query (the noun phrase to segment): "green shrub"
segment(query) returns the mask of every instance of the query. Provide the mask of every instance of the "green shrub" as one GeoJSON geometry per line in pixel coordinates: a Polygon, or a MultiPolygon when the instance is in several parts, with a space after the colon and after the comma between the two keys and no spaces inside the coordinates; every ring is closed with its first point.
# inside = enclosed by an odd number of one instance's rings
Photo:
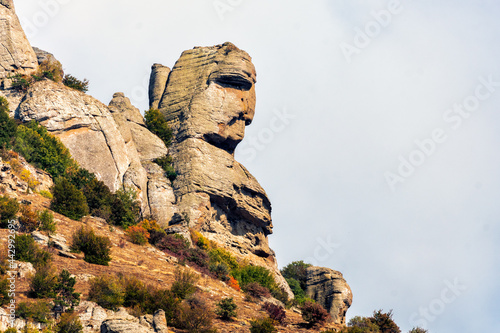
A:
{"type": "Polygon", "coordinates": [[[311,264],[304,263],[303,261],[295,261],[285,266],[281,271],[282,275],[287,279],[293,279],[299,282],[301,288],[304,292],[306,288],[307,274],[307,268],[311,266],[311,264]]]}
{"type": "Polygon", "coordinates": [[[290,287],[295,297],[294,302],[295,300],[295,303],[300,305],[303,304],[306,299],[306,295],[304,290],[301,287],[299,281],[293,278],[286,278],[286,281],[290,287]]]}
{"type": "Polygon", "coordinates": [[[185,299],[188,296],[196,291],[196,287],[195,285],[198,280],[198,276],[192,273],[187,270],[183,270],[177,269],[174,274],[174,282],[172,285],[171,290],[173,294],[181,299],[185,299]]]}
{"type": "Polygon", "coordinates": [[[151,296],[149,291],[152,287],[146,285],[142,282],[136,278],[132,277],[130,278],[124,279],[123,283],[125,296],[124,297],[124,306],[127,307],[139,309],[143,311],[147,311],[147,304],[151,296]]]}
{"type": "Polygon", "coordinates": [[[238,281],[240,286],[243,288],[250,283],[255,282],[266,288],[270,290],[277,288],[275,281],[270,271],[264,267],[258,266],[251,266],[249,265],[236,269],[232,271],[232,276],[238,281]]]}
{"type": "Polygon", "coordinates": [[[12,327],[9,328],[5,331],[2,333],[16,333],[18,332],[16,328],[12,327]]]}
{"type": "Polygon", "coordinates": [[[319,304],[314,302],[306,301],[301,308],[302,314],[302,318],[312,326],[317,325],[324,325],[329,317],[328,312],[319,304]]]}
{"type": "Polygon", "coordinates": [[[176,297],[172,291],[165,289],[154,289],[150,291],[150,295],[145,312],[152,314],[161,308],[165,311],[166,317],[168,323],[175,323],[179,317],[181,309],[180,308],[181,302],[180,298],[176,297]]]}
{"type": "Polygon", "coordinates": [[[17,131],[17,126],[14,120],[11,119],[8,114],[9,110],[8,101],[4,97],[0,96],[0,147],[11,148],[17,131]]]}
{"type": "Polygon", "coordinates": [[[229,280],[229,277],[230,271],[228,267],[225,263],[216,263],[214,264],[210,264],[209,269],[210,272],[214,274],[217,278],[223,281],[225,281],[229,280]]]}
{"type": "Polygon", "coordinates": [[[182,256],[187,260],[192,263],[195,264],[200,267],[205,268],[203,267],[208,267],[209,262],[209,258],[207,253],[203,250],[198,248],[191,248],[182,252],[182,256]]]}
{"type": "Polygon", "coordinates": [[[58,138],[48,133],[47,129],[34,121],[18,126],[16,139],[15,141],[14,150],[19,153],[30,163],[47,172],[55,179],[64,175],[67,168],[76,165],[76,162],[73,160],[69,151],[61,142],[58,138]]]}
{"type": "Polygon", "coordinates": [[[165,175],[170,181],[174,181],[177,177],[177,174],[173,165],[173,160],[171,156],[166,155],[166,156],[161,157],[154,160],[152,161],[157,164],[165,171],[165,175]]]}
{"type": "Polygon", "coordinates": [[[351,319],[348,323],[346,327],[341,330],[341,333],[379,333],[380,331],[378,326],[373,322],[372,322],[371,318],[356,316],[351,319]]]}
{"type": "Polygon", "coordinates": [[[111,246],[111,242],[108,237],[95,235],[94,231],[90,228],[86,228],[82,227],[73,234],[72,242],[71,247],[72,251],[85,253],[84,260],[87,262],[100,265],[108,265],[109,261],[111,261],[110,252],[111,246]]]}
{"type": "Polygon", "coordinates": [[[124,297],[125,295],[123,287],[120,280],[116,278],[107,276],[101,276],[95,278],[91,280],[90,284],[89,293],[88,297],[90,301],[94,301],[99,305],[107,309],[115,310],[124,304],[124,297]]]}
{"type": "Polygon", "coordinates": [[[226,320],[237,317],[237,311],[236,313],[237,306],[234,301],[235,300],[231,297],[227,298],[224,298],[216,304],[217,308],[215,312],[221,319],[226,320]]]}
{"type": "Polygon", "coordinates": [[[224,249],[216,247],[209,249],[208,254],[210,259],[210,263],[213,264],[217,263],[221,263],[225,264],[228,268],[233,269],[235,269],[239,267],[238,261],[236,259],[230,252],[224,249]]]}
{"type": "Polygon", "coordinates": [[[59,275],[57,279],[57,283],[54,288],[55,298],[55,304],[61,305],[64,309],[68,307],[72,310],[76,306],[79,304],[80,298],[80,294],[76,293],[74,287],[76,283],[76,280],[67,270],[63,269],[59,275]]]}
{"type": "Polygon", "coordinates": [[[16,316],[24,319],[38,322],[43,323],[48,323],[51,317],[50,316],[51,312],[50,308],[50,304],[49,302],[41,300],[33,303],[22,302],[18,303],[16,311],[16,316]]]}
{"type": "Polygon", "coordinates": [[[172,234],[170,235],[166,235],[159,240],[156,244],[157,247],[162,250],[167,250],[172,252],[176,254],[180,254],[181,253],[185,250],[189,249],[189,243],[187,239],[183,236],[180,234],[172,234]]]}
{"type": "Polygon", "coordinates": [[[16,246],[15,259],[21,261],[29,262],[33,264],[37,269],[41,267],[45,266],[51,261],[52,257],[50,253],[44,250],[39,248],[31,235],[16,235],[16,246]]]}
{"type": "Polygon", "coordinates": [[[83,327],[79,319],[78,314],[74,313],[68,313],[62,315],[60,320],[58,324],[56,326],[56,333],[82,333],[83,331],[83,327]]]}
{"type": "Polygon", "coordinates": [[[61,82],[63,78],[64,74],[62,67],[62,64],[58,61],[50,61],[46,60],[39,64],[39,68],[37,74],[32,76],[36,79],[34,80],[39,80],[45,78],[49,79],[56,82],[61,82]]]}
{"type": "Polygon", "coordinates": [[[42,190],[38,192],[40,193],[39,194],[44,197],[51,200],[53,199],[53,196],[51,192],[46,190],[42,190]]]}
{"type": "Polygon", "coordinates": [[[20,91],[27,91],[31,84],[33,80],[32,78],[26,75],[17,74],[14,76],[9,78],[13,79],[12,80],[12,83],[11,88],[20,91]]]}
{"type": "Polygon", "coordinates": [[[145,112],[145,122],[147,127],[150,131],[156,135],[168,146],[171,144],[172,136],[172,131],[169,126],[164,116],[159,110],[155,109],[151,109],[145,112]]]}
{"type": "Polygon", "coordinates": [[[65,74],[63,80],[63,84],[71,88],[82,92],[86,92],[88,91],[89,81],[86,79],[82,80],[84,81],[78,79],[72,75],[68,74],[65,74]]]}
{"type": "Polygon", "coordinates": [[[82,192],[66,178],[62,177],[57,179],[53,188],[53,199],[51,203],[51,209],[74,220],[79,220],[89,213],[86,199],[82,192]]]}
{"type": "Polygon", "coordinates": [[[253,333],[271,333],[278,332],[274,325],[274,321],[271,318],[267,317],[265,318],[256,319],[251,321],[250,322],[251,326],[250,328],[250,332],[253,333]]]}
{"type": "Polygon", "coordinates": [[[8,223],[9,221],[14,219],[20,208],[19,204],[16,198],[8,198],[10,197],[3,195],[5,196],[0,196],[0,224],[1,228],[6,228],[8,227],[8,223]]]}
{"type": "Polygon", "coordinates": [[[422,329],[424,328],[416,327],[409,331],[409,333],[428,333],[428,330],[422,329]]]}
{"type": "Polygon", "coordinates": [[[9,291],[10,285],[8,279],[7,281],[7,276],[3,276],[1,277],[0,278],[0,306],[2,306],[7,304],[10,302],[9,291]]]}
{"type": "Polygon", "coordinates": [[[137,224],[140,218],[140,212],[141,210],[139,201],[137,201],[137,196],[136,192],[131,189],[117,190],[113,198],[113,202],[111,208],[111,214],[110,219],[113,224],[126,228],[132,225],[137,224]]]}
{"type": "Polygon", "coordinates": [[[56,286],[57,282],[57,276],[53,272],[53,270],[50,265],[45,265],[45,266],[38,268],[35,274],[31,279],[30,284],[29,296],[33,298],[54,298],[56,295],[54,290],[56,286]]]}
{"type": "Polygon", "coordinates": [[[49,210],[45,209],[46,210],[40,211],[38,213],[38,218],[40,222],[40,224],[39,228],[41,231],[45,231],[50,234],[52,234],[56,232],[56,224],[54,220],[54,216],[53,215],[49,210]]]}
{"type": "Polygon", "coordinates": [[[112,210],[111,207],[114,201],[114,197],[112,193],[107,186],[103,182],[98,180],[97,178],[93,178],[86,183],[83,187],[82,190],[86,198],[90,214],[94,216],[102,218],[106,220],[110,220],[112,210]]]}

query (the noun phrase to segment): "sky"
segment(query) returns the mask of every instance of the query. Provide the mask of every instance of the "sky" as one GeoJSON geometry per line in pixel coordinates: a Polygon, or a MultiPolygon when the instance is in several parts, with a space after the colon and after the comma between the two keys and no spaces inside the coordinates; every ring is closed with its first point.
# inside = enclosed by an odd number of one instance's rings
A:
{"type": "Polygon", "coordinates": [[[431,333],[500,332],[500,172],[500,64],[500,3],[493,0],[400,0],[318,0],[311,2],[292,0],[144,0],[15,0],[17,13],[32,45],[53,53],[62,62],[66,72],[90,80],[90,94],[107,104],[115,92],[123,91],[140,110],[146,110],[148,81],[151,65],[157,62],[172,68],[182,51],[198,46],[209,46],[230,41],[251,55],[257,71],[257,104],[255,118],[235,156],[259,181],[272,201],[274,232],[269,238],[281,267],[297,259],[341,271],[355,296],[347,317],[370,316],[375,309],[393,310],[394,318],[405,333],[415,326],[426,327],[431,333]]]}

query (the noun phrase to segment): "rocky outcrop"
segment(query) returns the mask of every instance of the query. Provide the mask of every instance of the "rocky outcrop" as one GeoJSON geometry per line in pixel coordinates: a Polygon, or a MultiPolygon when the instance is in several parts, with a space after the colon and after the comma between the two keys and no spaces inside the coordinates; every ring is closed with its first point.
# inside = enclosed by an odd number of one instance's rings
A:
{"type": "Polygon", "coordinates": [[[22,157],[12,152],[11,156],[4,157],[4,159],[0,158],[0,192],[16,197],[21,193],[25,193],[31,191],[49,191],[53,184],[51,177],[45,172],[32,166],[22,157]]]}
{"type": "Polygon", "coordinates": [[[15,74],[32,74],[37,70],[38,63],[36,55],[28,41],[15,12],[13,0],[0,0],[0,7],[0,81],[15,74]]]}
{"type": "MultiPolygon", "coordinates": [[[[244,136],[245,126],[251,124],[255,110],[255,91],[256,73],[249,55],[229,42],[215,47],[198,47],[184,52],[169,75],[167,84],[159,106],[160,110],[166,117],[174,133],[174,139],[170,151],[178,177],[173,183],[174,192],[177,200],[176,204],[181,216],[171,222],[200,230],[205,236],[222,244],[239,254],[245,256],[256,264],[264,263],[271,268],[280,284],[293,296],[286,283],[278,271],[273,251],[269,248],[267,236],[272,233],[271,204],[265,192],[254,177],[239,163],[234,159],[234,150],[244,136]]],[[[150,100],[151,105],[158,100],[150,100]]]]}
{"type": "Polygon", "coordinates": [[[100,329],[100,333],[168,333],[166,318],[164,310],[159,310],[152,316],[142,316],[141,318],[137,318],[130,315],[122,307],[118,312],[110,314],[102,323],[100,329]]]}
{"type": "Polygon", "coordinates": [[[111,114],[106,106],[97,100],[83,93],[48,80],[44,80],[35,83],[30,87],[26,96],[17,111],[17,117],[24,122],[32,120],[36,120],[48,129],[48,131],[57,136],[70,151],[72,156],[77,160],[82,167],[92,172],[110,188],[114,191],[121,188],[123,177],[131,163],[124,140],[111,114]]]}
{"type": "Polygon", "coordinates": [[[327,268],[311,266],[307,268],[306,295],[320,304],[329,312],[332,321],[337,324],[345,324],[346,318],[346,313],[352,302],[352,291],[340,272],[327,268]]]}
{"type": "Polygon", "coordinates": [[[150,79],[149,90],[149,94],[150,108],[154,109],[158,109],[160,102],[165,90],[169,75],[171,70],[167,67],[160,64],[153,64],[150,79]]]}

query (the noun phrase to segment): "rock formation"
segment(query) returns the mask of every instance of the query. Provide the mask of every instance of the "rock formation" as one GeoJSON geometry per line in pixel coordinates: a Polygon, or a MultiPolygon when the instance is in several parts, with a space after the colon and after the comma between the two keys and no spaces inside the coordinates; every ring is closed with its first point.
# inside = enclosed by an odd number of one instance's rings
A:
{"type": "MultiPolygon", "coordinates": [[[[251,124],[255,110],[255,94],[256,72],[249,55],[230,43],[210,47],[198,47],[184,52],[171,71],[159,105],[160,110],[165,116],[174,132],[174,138],[170,153],[173,158],[178,177],[173,183],[178,208],[182,213],[183,218],[172,222],[196,228],[209,238],[223,244],[242,255],[253,255],[252,260],[257,263],[261,258],[273,270],[281,285],[291,294],[288,286],[277,270],[274,253],[268,246],[267,235],[272,234],[271,205],[265,192],[254,177],[239,163],[234,159],[234,150],[244,136],[245,126],[251,124]]],[[[158,77],[155,73],[161,65],[154,65],[152,78],[158,77]]],[[[151,83],[161,91],[161,84],[157,78],[158,84],[151,83]]],[[[154,106],[159,98],[155,97],[150,104],[154,106]]]]}
{"type": "Polygon", "coordinates": [[[37,57],[26,37],[15,12],[13,0],[0,0],[0,42],[1,46],[0,51],[0,80],[16,74],[31,74],[35,72],[38,66],[37,57]]]}
{"type": "Polygon", "coordinates": [[[149,92],[150,108],[154,109],[158,109],[162,97],[165,91],[166,86],[169,75],[171,70],[167,67],[160,64],[155,64],[152,66],[152,70],[150,78],[149,92]]]}
{"type": "Polygon", "coordinates": [[[313,299],[327,309],[333,322],[337,324],[345,324],[346,312],[352,303],[352,291],[340,272],[327,268],[311,266],[307,270],[306,294],[309,298],[313,299]]]}

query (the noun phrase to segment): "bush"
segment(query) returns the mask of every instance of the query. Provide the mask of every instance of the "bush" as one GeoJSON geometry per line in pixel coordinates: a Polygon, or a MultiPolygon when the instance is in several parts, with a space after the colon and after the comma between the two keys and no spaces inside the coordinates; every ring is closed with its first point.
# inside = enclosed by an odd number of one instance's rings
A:
{"type": "Polygon", "coordinates": [[[270,290],[277,288],[275,281],[270,271],[264,267],[258,266],[251,266],[249,265],[232,271],[232,274],[235,279],[238,280],[240,286],[243,288],[250,283],[255,282],[266,288],[270,290]]]}
{"type": "Polygon", "coordinates": [[[51,209],[74,220],[80,220],[81,218],[89,213],[87,202],[85,197],[81,191],[67,179],[63,177],[57,179],[53,188],[53,195],[54,197],[51,203],[51,209]]]}
{"type": "Polygon", "coordinates": [[[14,198],[10,198],[7,196],[0,196],[0,223],[2,228],[7,228],[8,226],[9,221],[14,219],[19,210],[20,207],[18,201],[14,198]]]}
{"type": "Polygon", "coordinates": [[[125,294],[121,281],[113,277],[103,276],[92,279],[90,283],[89,294],[88,298],[104,308],[108,309],[115,310],[124,304],[124,298],[125,294]]]}
{"type": "Polygon", "coordinates": [[[21,318],[42,323],[48,323],[50,320],[50,316],[51,312],[50,307],[50,303],[46,301],[38,301],[33,303],[21,302],[18,305],[16,311],[16,315],[21,318]]]}
{"type": "Polygon", "coordinates": [[[80,294],[76,293],[74,287],[76,283],[76,280],[67,270],[63,269],[59,275],[57,281],[57,283],[54,288],[55,298],[55,303],[65,308],[69,307],[72,311],[79,303],[80,299],[80,294]]]}
{"type": "Polygon", "coordinates": [[[82,80],[84,81],[78,79],[72,75],[69,74],[65,74],[63,80],[63,84],[71,88],[85,93],[86,92],[88,91],[89,81],[86,79],[82,80]]]}
{"type": "Polygon", "coordinates": [[[111,242],[108,237],[102,236],[97,236],[92,229],[82,227],[73,234],[73,237],[71,247],[72,250],[78,252],[84,252],[84,261],[91,263],[101,265],[108,265],[109,261],[111,261],[110,252],[111,246],[111,242]]]}
{"type": "Polygon", "coordinates": [[[154,289],[150,291],[151,295],[147,304],[146,312],[151,314],[160,309],[162,309],[165,311],[166,317],[168,323],[174,323],[179,318],[180,314],[180,308],[181,300],[177,297],[170,290],[164,289],[154,289]]]}
{"type": "Polygon", "coordinates": [[[14,120],[10,118],[8,113],[9,109],[8,101],[4,97],[0,96],[0,147],[11,148],[17,131],[17,126],[14,120]]]}
{"type": "Polygon", "coordinates": [[[250,321],[251,326],[250,331],[252,333],[271,333],[278,332],[274,325],[274,321],[270,318],[269,317],[265,318],[257,319],[250,321]]]}
{"type": "Polygon", "coordinates": [[[209,258],[211,263],[222,263],[226,265],[231,269],[237,269],[239,266],[238,262],[234,256],[228,251],[224,249],[215,247],[208,251],[209,258]]]}
{"type": "Polygon", "coordinates": [[[416,327],[409,331],[409,333],[428,333],[428,330],[422,329],[424,328],[416,327]]]}
{"type": "Polygon", "coordinates": [[[261,286],[259,283],[255,282],[251,282],[244,286],[243,290],[249,295],[256,298],[266,298],[271,296],[271,293],[268,288],[261,286]]]}
{"type": "Polygon", "coordinates": [[[42,190],[38,192],[40,193],[39,194],[44,197],[51,200],[53,199],[53,196],[51,192],[46,190],[42,190]]]}
{"type": "Polygon", "coordinates": [[[173,134],[164,116],[159,110],[155,109],[151,109],[145,112],[145,122],[148,129],[150,131],[159,137],[165,143],[167,147],[170,146],[173,134]]]}
{"type": "Polygon", "coordinates": [[[268,314],[271,319],[281,324],[282,325],[286,325],[286,313],[285,309],[281,306],[274,304],[275,303],[266,302],[263,306],[263,308],[268,314]]]}
{"type": "Polygon", "coordinates": [[[191,248],[182,252],[182,254],[185,258],[185,259],[194,264],[200,267],[208,267],[209,259],[208,255],[204,250],[197,248],[191,248]]]}
{"type": "Polygon", "coordinates": [[[229,277],[230,271],[228,267],[225,263],[218,263],[214,264],[210,264],[209,269],[210,272],[214,274],[217,278],[223,281],[228,281],[229,277]]]}
{"type": "Polygon", "coordinates": [[[39,248],[31,235],[16,235],[16,246],[15,259],[21,261],[29,262],[33,264],[37,269],[46,265],[51,261],[51,254],[48,252],[39,248]]]}
{"type": "Polygon", "coordinates": [[[215,312],[221,319],[225,320],[229,320],[234,317],[237,317],[237,311],[236,313],[237,306],[234,302],[234,300],[231,296],[231,298],[225,298],[220,301],[216,304],[217,308],[215,312]]]}
{"type": "Polygon", "coordinates": [[[142,282],[136,278],[132,277],[123,281],[125,295],[124,298],[124,306],[127,307],[139,309],[143,311],[147,310],[147,304],[151,296],[149,290],[152,288],[147,286],[142,282]]]}
{"type": "Polygon", "coordinates": [[[140,245],[144,245],[147,244],[150,237],[150,235],[146,229],[140,226],[135,225],[137,226],[131,226],[126,229],[126,233],[132,243],[140,245]]]}
{"type": "Polygon", "coordinates": [[[16,333],[18,332],[16,328],[12,327],[9,328],[5,331],[2,333],[16,333]]]}
{"type": "Polygon", "coordinates": [[[165,175],[170,181],[174,181],[177,177],[177,174],[174,167],[173,166],[173,160],[171,156],[165,155],[152,161],[157,164],[165,171],[165,175]]]}
{"type": "Polygon", "coordinates": [[[21,215],[19,218],[19,223],[20,221],[22,227],[22,231],[29,233],[33,232],[34,231],[38,228],[39,222],[37,213],[36,213],[32,210],[30,206],[26,205],[22,205],[21,208],[21,215]]]}
{"type": "Polygon", "coordinates": [[[57,82],[61,82],[63,78],[64,74],[61,63],[58,61],[50,61],[46,60],[39,64],[39,68],[37,73],[38,74],[34,75],[35,80],[39,80],[45,78],[47,78],[53,81],[57,82]]]}
{"type": "Polygon", "coordinates": [[[185,237],[180,234],[170,234],[172,235],[167,235],[160,240],[157,244],[157,247],[162,250],[167,250],[172,252],[176,254],[180,254],[181,253],[185,250],[189,249],[189,244],[188,240],[184,238],[185,237]]]}
{"type": "Polygon", "coordinates": [[[64,175],[67,168],[76,166],[76,162],[73,160],[69,151],[61,142],[58,138],[48,133],[47,129],[34,121],[18,126],[16,139],[15,141],[14,150],[19,153],[30,163],[47,172],[55,179],[64,175]]]}
{"type": "Polygon", "coordinates": [[[211,333],[217,331],[212,326],[212,321],[214,316],[213,313],[207,304],[200,298],[195,296],[189,299],[181,306],[181,310],[180,315],[176,324],[179,328],[183,328],[192,333],[211,333]]]}
{"type": "Polygon", "coordinates": [[[91,179],[82,186],[82,191],[86,198],[89,211],[90,215],[102,218],[106,220],[110,219],[112,211],[111,207],[114,200],[114,196],[104,182],[98,180],[98,179],[94,177],[91,179]]]}
{"type": "Polygon", "coordinates": [[[198,276],[192,273],[187,270],[183,270],[177,269],[174,274],[175,281],[172,285],[171,290],[173,294],[181,299],[185,299],[188,295],[193,294],[196,290],[195,284],[198,280],[198,276]]]}
{"type": "Polygon", "coordinates": [[[110,219],[113,224],[120,226],[123,228],[128,228],[129,226],[137,224],[140,218],[140,214],[141,210],[139,201],[137,201],[137,196],[136,192],[131,189],[125,189],[123,190],[118,190],[113,196],[113,201],[111,207],[111,214],[110,219]]]}
{"type": "Polygon", "coordinates": [[[56,326],[56,332],[59,333],[82,333],[83,331],[83,327],[79,319],[78,314],[74,313],[69,313],[67,314],[63,314],[61,317],[60,321],[56,326]]]}
{"type": "Polygon", "coordinates": [[[8,304],[10,301],[9,292],[10,284],[8,280],[7,281],[7,276],[3,276],[1,277],[0,278],[0,306],[2,306],[8,304]]]}
{"type": "Polygon", "coordinates": [[[232,276],[230,276],[228,282],[227,281],[228,286],[232,288],[237,291],[241,291],[241,288],[237,280],[232,276]]]}
{"type": "Polygon", "coordinates": [[[56,232],[56,224],[54,220],[54,216],[53,215],[49,210],[45,209],[46,210],[40,211],[38,213],[38,218],[40,222],[40,224],[39,228],[41,231],[45,231],[50,234],[52,234],[56,232]]]}
{"type": "Polygon", "coordinates": [[[324,325],[329,317],[328,312],[319,304],[307,300],[301,308],[302,314],[302,318],[312,326],[317,325],[324,325]]]}
{"type": "Polygon", "coordinates": [[[301,287],[299,281],[298,281],[293,278],[286,278],[286,281],[290,287],[295,297],[295,303],[302,305],[305,300],[306,300],[306,296],[305,292],[301,287]]]}
{"type": "Polygon", "coordinates": [[[35,298],[52,298],[56,296],[54,289],[55,289],[57,282],[57,277],[54,273],[50,265],[45,265],[45,266],[38,268],[35,274],[31,279],[30,284],[29,296],[35,298]]]}
{"type": "Polygon", "coordinates": [[[304,263],[303,261],[295,261],[285,266],[281,271],[282,275],[287,279],[294,279],[299,282],[300,288],[304,291],[306,290],[307,272],[307,268],[311,266],[311,264],[304,263]]]}
{"type": "Polygon", "coordinates": [[[374,311],[373,316],[370,318],[372,322],[376,324],[379,328],[381,333],[401,333],[401,331],[397,324],[393,321],[392,316],[392,310],[386,313],[383,313],[382,310],[377,310],[379,311],[374,311]]]}
{"type": "Polygon", "coordinates": [[[380,332],[379,328],[376,324],[372,322],[371,318],[356,316],[349,321],[346,327],[341,330],[341,333],[378,333],[380,332]]]}
{"type": "Polygon", "coordinates": [[[11,84],[12,89],[14,89],[20,91],[27,91],[27,90],[30,86],[33,80],[32,78],[26,75],[16,74],[15,76],[11,77],[12,81],[12,86],[11,84]]]}

